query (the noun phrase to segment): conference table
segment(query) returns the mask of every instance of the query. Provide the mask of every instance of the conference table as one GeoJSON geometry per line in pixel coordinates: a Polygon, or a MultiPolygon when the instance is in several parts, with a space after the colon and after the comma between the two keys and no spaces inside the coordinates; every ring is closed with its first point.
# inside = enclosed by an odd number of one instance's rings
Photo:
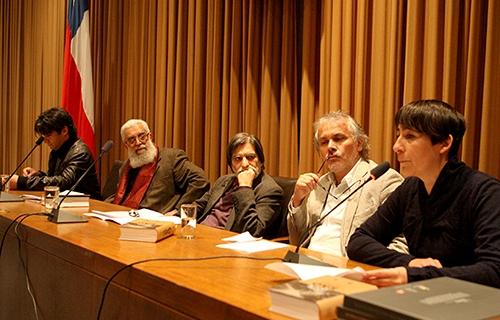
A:
{"type": "MultiPolygon", "coordinates": [[[[137,264],[124,270],[111,283],[106,293],[100,319],[288,319],[269,310],[271,303],[268,288],[293,279],[289,276],[264,268],[268,264],[280,260],[292,246],[250,254],[216,247],[224,238],[235,234],[228,231],[198,225],[195,240],[182,239],[172,236],[156,243],[119,241],[119,224],[92,218],[86,223],[56,224],[48,221],[47,217],[34,215],[24,219],[17,229],[18,239],[12,227],[7,234],[0,262],[0,319],[35,319],[34,304],[28,290],[26,275],[29,279],[29,287],[35,300],[39,319],[96,319],[104,288],[109,278],[118,270],[126,265],[146,259],[159,258],[192,259],[183,261],[154,261],[137,264]],[[203,260],[204,257],[225,257],[203,260]]],[[[20,214],[43,212],[42,204],[26,202],[0,202],[0,237],[4,235],[7,226],[20,214]]],[[[371,267],[345,259],[305,250],[304,251],[336,266],[349,268],[360,266],[366,269],[371,267]]],[[[90,210],[112,211],[123,210],[127,208],[99,201],[90,200],[90,210]]],[[[89,212],[88,207],[79,213],[89,212]]]]}

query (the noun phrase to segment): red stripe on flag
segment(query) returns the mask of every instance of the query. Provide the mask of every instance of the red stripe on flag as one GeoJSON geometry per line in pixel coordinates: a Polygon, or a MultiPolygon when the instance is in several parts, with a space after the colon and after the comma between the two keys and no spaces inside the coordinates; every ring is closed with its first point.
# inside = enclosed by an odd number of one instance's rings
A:
{"type": "Polygon", "coordinates": [[[66,35],[64,57],[64,70],[63,79],[62,102],[62,106],[69,112],[72,117],[78,132],[79,137],[85,142],[95,158],[96,152],[94,131],[88,118],[85,113],[83,104],[81,86],[81,78],[72,55],[71,54],[71,40],[72,42],[69,26],[66,26],[66,35]]]}

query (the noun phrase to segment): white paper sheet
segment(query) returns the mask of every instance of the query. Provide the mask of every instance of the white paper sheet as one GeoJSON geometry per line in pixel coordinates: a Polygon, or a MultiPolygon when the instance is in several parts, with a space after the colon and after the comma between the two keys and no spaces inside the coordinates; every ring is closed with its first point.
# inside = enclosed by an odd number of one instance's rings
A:
{"type": "Polygon", "coordinates": [[[296,278],[303,280],[307,280],[323,276],[341,276],[355,280],[360,281],[365,271],[362,268],[358,267],[352,269],[322,266],[302,264],[283,262],[274,262],[274,263],[267,264],[265,268],[278,272],[283,273],[296,278]]]}
{"type": "Polygon", "coordinates": [[[243,252],[247,253],[251,253],[263,251],[272,250],[289,246],[283,243],[275,242],[264,240],[259,240],[257,241],[235,242],[231,243],[221,244],[216,245],[216,247],[234,250],[243,252]]]}
{"type": "Polygon", "coordinates": [[[256,241],[262,239],[262,237],[254,237],[247,231],[245,232],[240,234],[234,235],[236,236],[227,237],[222,239],[223,241],[238,242],[256,241]]]}

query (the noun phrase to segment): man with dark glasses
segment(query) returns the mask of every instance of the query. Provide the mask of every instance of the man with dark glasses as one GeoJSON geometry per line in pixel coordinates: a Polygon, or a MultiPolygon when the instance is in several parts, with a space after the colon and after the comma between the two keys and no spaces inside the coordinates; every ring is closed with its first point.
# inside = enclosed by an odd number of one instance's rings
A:
{"type": "Polygon", "coordinates": [[[202,224],[241,233],[247,231],[257,237],[271,237],[270,228],[277,217],[283,192],[280,186],[268,175],[264,171],[264,164],[265,160],[263,148],[258,138],[251,134],[243,132],[235,135],[231,140],[226,151],[226,161],[233,174],[225,175],[219,178],[211,189],[200,199],[195,202],[199,216],[198,221],[202,224]]]}

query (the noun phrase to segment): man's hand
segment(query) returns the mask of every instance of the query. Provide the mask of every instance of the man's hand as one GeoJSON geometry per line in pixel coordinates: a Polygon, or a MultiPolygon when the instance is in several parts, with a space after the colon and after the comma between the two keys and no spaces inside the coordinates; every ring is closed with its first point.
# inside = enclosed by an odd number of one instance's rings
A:
{"type": "MultiPolygon", "coordinates": [[[[10,179],[8,183],[9,188],[10,190],[14,190],[18,188],[17,187],[18,175],[13,175],[10,179]]],[[[3,186],[4,183],[7,178],[3,178],[2,176],[1,182],[0,180],[1,184],[0,186],[3,186]]]]}
{"type": "Polygon", "coordinates": [[[403,267],[397,267],[395,268],[379,269],[367,271],[363,276],[362,281],[381,287],[404,284],[408,282],[408,277],[406,269],[403,267]]]}
{"type": "Polygon", "coordinates": [[[27,177],[32,176],[38,173],[39,171],[39,170],[29,167],[25,167],[22,172],[23,176],[27,177]]]}
{"type": "Polygon", "coordinates": [[[253,181],[258,174],[258,169],[252,166],[249,166],[248,168],[240,170],[237,174],[238,182],[239,182],[239,186],[252,187],[253,181]]]}
{"type": "Polygon", "coordinates": [[[318,175],[314,173],[306,173],[299,176],[296,183],[294,190],[294,194],[292,196],[292,204],[294,208],[300,206],[303,200],[316,186],[319,179],[318,175]]]}
{"type": "Polygon", "coordinates": [[[439,260],[431,258],[416,258],[412,260],[411,260],[408,265],[410,267],[418,267],[418,268],[431,266],[434,267],[438,268],[442,268],[442,265],[439,260]]]}

